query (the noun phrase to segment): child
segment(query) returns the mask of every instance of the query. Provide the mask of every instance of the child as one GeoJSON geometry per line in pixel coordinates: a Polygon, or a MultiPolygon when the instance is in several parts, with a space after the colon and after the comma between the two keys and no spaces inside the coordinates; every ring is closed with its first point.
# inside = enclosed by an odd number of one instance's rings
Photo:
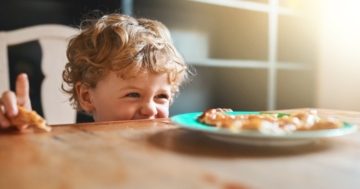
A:
{"type": "MultiPolygon", "coordinates": [[[[140,119],[168,118],[169,112],[169,107],[182,82],[188,80],[189,69],[173,45],[168,29],[161,22],[142,18],[135,18],[128,16],[114,13],[114,14],[105,15],[98,19],[87,19],[80,24],[81,33],[70,40],[67,51],[68,62],[63,73],[63,79],[66,85],[62,84],[62,90],[70,95],[69,99],[74,108],[79,111],[84,111],[92,115],[95,121],[106,121],[140,119]]],[[[18,112],[16,104],[31,110],[28,80],[26,74],[19,74],[16,83],[16,92],[5,91],[0,99],[0,106],[4,109],[0,113],[0,127],[10,127],[9,122],[5,115],[10,116],[16,116],[18,112]]],[[[23,129],[27,126],[18,126],[19,129],[23,129]]]]}

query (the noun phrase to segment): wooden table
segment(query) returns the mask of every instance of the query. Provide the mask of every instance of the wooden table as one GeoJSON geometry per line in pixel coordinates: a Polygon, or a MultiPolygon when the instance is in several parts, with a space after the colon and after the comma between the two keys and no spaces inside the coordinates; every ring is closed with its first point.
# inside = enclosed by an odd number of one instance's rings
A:
{"type": "MultiPolygon", "coordinates": [[[[260,189],[298,188],[355,189],[360,188],[360,132],[345,136],[325,139],[319,139],[315,144],[293,147],[261,147],[245,146],[221,142],[208,138],[204,134],[183,129],[171,123],[169,119],[148,120],[62,125],[54,125],[51,133],[28,130],[28,133],[20,134],[14,131],[0,131],[0,188],[27,188],[60,188],[99,188],[103,189],[110,188],[167,188],[193,189],[204,188],[239,189],[249,188],[260,189]]],[[[328,110],[318,110],[320,115],[332,115],[351,123],[360,125],[360,112],[328,110]]],[[[291,112],[300,110],[285,110],[291,112]]]]}

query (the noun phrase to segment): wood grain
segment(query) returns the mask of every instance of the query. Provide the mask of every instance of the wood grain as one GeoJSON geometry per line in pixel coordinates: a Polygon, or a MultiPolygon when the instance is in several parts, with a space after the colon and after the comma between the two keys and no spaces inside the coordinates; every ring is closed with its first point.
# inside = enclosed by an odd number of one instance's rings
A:
{"type": "MultiPolygon", "coordinates": [[[[360,184],[360,134],[358,130],[355,134],[340,137],[321,139],[312,144],[303,146],[278,148],[272,147],[258,147],[238,145],[216,141],[207,137],[202,133],[185,130],[171,123],[169,119],[126,121],[63,125],[53,125],[53,130],[49,133],[29,129],[26,133],[20,133],[15,130],[1,130],[0,135],[0,188],[129,188],[220,188],[227,189],[236,188],[240,189],[251,188],[265,189],[282,188],[358,188],[360,184]]],[[[333,116],[341,118],[354,124],[360,124],[360,112],[353,112],[334,110],[318,110],[320,115],[333,116]]],[[[283,112],[300,111],[296,110],[279,110],[283,112]]]]}

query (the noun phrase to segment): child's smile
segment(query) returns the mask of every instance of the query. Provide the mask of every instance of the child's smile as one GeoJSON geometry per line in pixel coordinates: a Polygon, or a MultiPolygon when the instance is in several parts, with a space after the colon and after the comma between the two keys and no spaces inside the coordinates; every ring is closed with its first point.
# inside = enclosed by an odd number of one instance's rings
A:
{"type": "Polygon", "coordinates": [[[167,118],[169,114],[169,107],[171,95],[171,85],[168,78],[168,74],[144,74],[132,79],[125,80],[116,76],[116,73],[111,72],[98,82],[95,88],[89,89],[87,95],[79,95],[89,99],[88,100],[87,106],[81,105],[88,108],[84,109],[92,113],[95,121],[111,121],[118,120],[141,119],[167,118]]]}

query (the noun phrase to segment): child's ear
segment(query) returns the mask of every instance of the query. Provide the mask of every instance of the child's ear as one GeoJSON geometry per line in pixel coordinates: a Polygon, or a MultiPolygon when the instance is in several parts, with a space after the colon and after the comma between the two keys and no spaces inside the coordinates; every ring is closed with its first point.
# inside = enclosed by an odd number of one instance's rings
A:
{"type": "Polygon", "coordinates": [[[93,102],[91,98],[91,95],[89,91],[89,87],[88,87],[84,85],[81,82],[77,82],[76,85],[76,91],[78,95],[78,97],[79,103],[83,110],[89,113],[93,113],[91,112],[95,109],[93,103],[93,102]]]}

